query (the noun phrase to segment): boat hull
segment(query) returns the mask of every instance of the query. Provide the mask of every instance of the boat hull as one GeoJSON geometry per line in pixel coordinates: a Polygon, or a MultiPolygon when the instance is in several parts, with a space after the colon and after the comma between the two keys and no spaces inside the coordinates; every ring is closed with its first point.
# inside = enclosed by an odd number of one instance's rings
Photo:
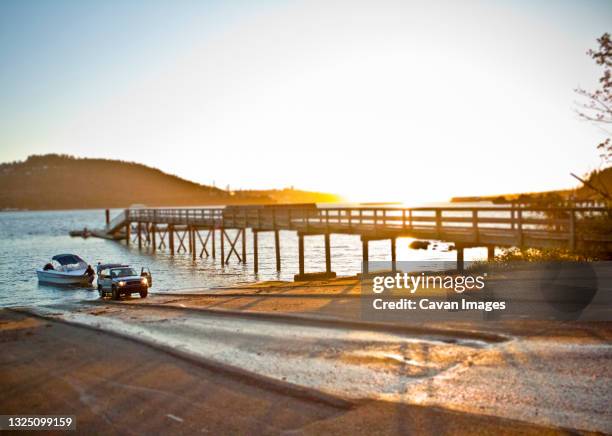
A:
{"type": "Polygon", "coordinates": [[[77,271],[65,272],[50,270],[46,271],[42,270],[37,270],[38,279],[40,283],[56,284],[61,285],[87,285],[91,283],[93,277],[88,276],[84,271],[77,271]]]}

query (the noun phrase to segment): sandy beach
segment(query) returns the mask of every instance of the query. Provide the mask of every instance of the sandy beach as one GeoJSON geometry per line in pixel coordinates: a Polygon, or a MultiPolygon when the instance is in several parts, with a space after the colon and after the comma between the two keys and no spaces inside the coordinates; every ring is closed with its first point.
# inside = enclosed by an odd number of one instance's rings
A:
{"type": "Polygon", "coordinates": [[[87,301],[1,312],[0,335],[3,345],[0,376],[6,393],[0,401],[3,413],[68,413],[77,415],[80,430],[93,433],[209,433],[315,434],[330,432],[353,435],[355,431],[382,434],[417,432],[422,434],[609,433],[612,429],[609,396],[612,386],[612,323],[545,322],[541,321],[461,323],[371,323],[359,318],[359,282],[352,278],[309,283],[268,282],[188,295],[152,295],[147,300],[87,301]]]}

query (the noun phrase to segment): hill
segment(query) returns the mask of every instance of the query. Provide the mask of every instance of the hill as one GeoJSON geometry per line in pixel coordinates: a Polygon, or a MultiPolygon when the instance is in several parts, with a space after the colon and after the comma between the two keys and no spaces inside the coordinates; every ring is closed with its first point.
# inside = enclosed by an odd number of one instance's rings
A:
{"type": "MultiPolygon", "coordinates": [[[[593,188],[583,185],[577,188],[544,192],[507,194],[492,196],[486,196],[452,197],[451,202],[458,202],[492,201],[498,203],[504,203],[518,200],[526,202],[542,200],[593,200],[600,201],[605,198],[593,188]]],[[[592,172],[583,178],[591,185],[599,190],[612,195],[612,166],[601,170],[592,172]]]]}
{"type": "Polygon", "coordinates": [[[25,161],[0,164],[0,209],[23,209],[38,210],[100,208],[122,208],[137,203],[153,206],[178,206],[236,204],[270,204],[282,202],[310,202],[339,201],[339,197],[333,195],[291,190],[247,191],[230,192],[209,186],[198,184],[141,164],[114,160],[80,158],[64,155],[50,154],[29,156],[25,161]]]}

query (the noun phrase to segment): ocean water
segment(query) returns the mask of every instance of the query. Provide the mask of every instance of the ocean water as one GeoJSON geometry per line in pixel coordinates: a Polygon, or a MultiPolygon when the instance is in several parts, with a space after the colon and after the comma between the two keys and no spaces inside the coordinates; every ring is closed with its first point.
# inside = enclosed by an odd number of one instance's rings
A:
{"type": "MultiPolygon", "coordinates": [[[[147,246],[140,251],[135,243],[129,246],[122,243],[94,238],[83,239],[70,237],[67,232],[75,229],[104,227],[104,210],[77,210],[68,211],[0,212],[0,306],[36,305],[53,303],[61,300],[98,299],[96,288],[70,288],[39,284],[35,271],[49,261],[53,255],[63,253],[76,253],[91,264],[111,262],[126,263],[138,268],[145,266],[151,269],[155,283],[151,291],[160,293],[173,291],[190,292],[265,280],[291,280],[298,271],[298,242],[295,232],[283,231],[281,235],[282,272],[276,273],[273,233],[259,233],[259,274],[253,274],[252,234],[247,232],[247,264],[238,263],[234,257],[222,268],[219,253],[216,259],[205,258],[192,261],[190,254],[182,253],[172,256],[166,251],[151,252],[147,246]]],[[[331,235],[332,269],[340,276],[353,275],[361,271],[361,243],[359,237],[354,235],[331,235]]],[[[447,251],[448,246],[442,242],[427,250],[411,250],[408,246],[412,239],[402,238],[397,240],[397,260],[455,260],[455,253],[447,251]]],[[[305,272],[325,271],[324,241],[322,236],[305,237],[305,272]]],[[[372,241],[370,245],[370,261],[390,260],[390,241],[372,241]]],[[[475,248],[466,251],[466,260],[486,258],[486,250],[475,248]]],[[[112,218],[120,211],[111,211],[112,218]]]]}

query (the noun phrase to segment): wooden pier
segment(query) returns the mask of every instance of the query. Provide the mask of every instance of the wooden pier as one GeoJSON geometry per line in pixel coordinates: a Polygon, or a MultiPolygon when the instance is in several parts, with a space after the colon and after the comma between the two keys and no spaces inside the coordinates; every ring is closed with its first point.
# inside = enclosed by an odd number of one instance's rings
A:
{"type": "Polygon", "coordinates": [[[391,267],[396,265],[396,239],[402,237],[443,241],[455,244],[457,255],[457,269],[463,270],[464,249],[472,247],[487,247],[489,258],[493,257],[495,247],[562,248],[573,250],[587,248],[593,245],[612,251],[612,235],[586,233],[580,224],[591,218],[599,216],[612,217],[612,209],[603,207],[561,207],[557,208],[501,206],[481,207],[429,207],[409,208],[377,207],[318,207],[314,204],[303,205],[233,206],[210,208],[142,208],[126,209],[111,221],[107,215],[106,235],[114,239],[121,238],[141,248],[147,244],[153,251],[165,249],[172,253],[189,253],[193,259],[219,255],[222,266],[234,259],[242,263],[247,263],[246,229],[253,231],[253,269],[257,274],[259,257],[258,234],[264,232],[274,232],[276,267],[277,271],[281,271],[280,231],[296,231],[298,238],[299,273],[295,276],[296,280],[332,277],[330,234],[352,234],[361,236],[364,272],[368,274],[369,240],[390,240],[391,267]],[[323,236],[325,244],[326,271],[307,274],[304,268],[304,237],[323,236]]]}

